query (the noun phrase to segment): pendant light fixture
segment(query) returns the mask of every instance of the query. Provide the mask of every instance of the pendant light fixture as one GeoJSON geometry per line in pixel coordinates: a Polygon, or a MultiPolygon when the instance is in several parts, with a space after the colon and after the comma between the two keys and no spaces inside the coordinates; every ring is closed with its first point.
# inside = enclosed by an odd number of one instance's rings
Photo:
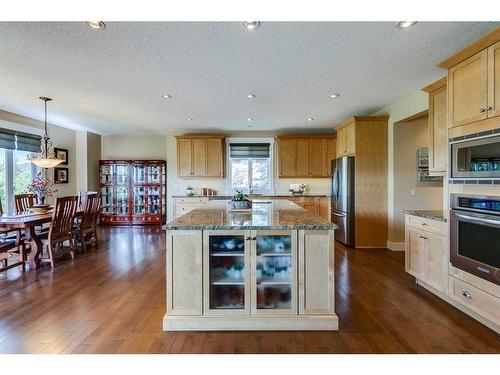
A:
{"type": "Polygon", "coordinates": [[[41,152],[32,155],[28,155],[28,160],[37,166],[41,168],[52,168],[62,163],[65,160],[57,159],[55,156],[53,151],[51,150],[52,144],[48,135],[47,130],[47,102],[53,99],[46,97],[40,97],[38,98],[44,101],[44,111],[45,115],[44,128],[44,134],[41,139],[41,152]]]}

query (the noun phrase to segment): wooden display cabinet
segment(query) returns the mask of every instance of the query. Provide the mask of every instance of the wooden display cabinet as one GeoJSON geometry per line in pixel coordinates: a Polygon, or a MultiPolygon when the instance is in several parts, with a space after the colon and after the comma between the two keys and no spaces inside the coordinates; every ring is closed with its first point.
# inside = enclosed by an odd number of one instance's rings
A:
{"type": "Polygon", "coordinates": [[[102,225],[127,225],[160,224],[165,223],[166,215],[166,162],[159,160],[100,160],[99,165],[99,190],[102,196],[102,202],[100,220],[102,225]]]}

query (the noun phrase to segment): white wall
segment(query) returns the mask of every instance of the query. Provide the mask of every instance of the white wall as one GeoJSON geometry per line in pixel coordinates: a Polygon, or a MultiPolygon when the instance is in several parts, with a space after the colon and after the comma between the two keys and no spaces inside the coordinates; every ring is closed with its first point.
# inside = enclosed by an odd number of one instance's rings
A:
{"type": "Polygon", "coordinates": [[[394,129],[394,176],[394,225],[392,229],[391,241],[400,243],[404,242],[405,236],[404,210],[437,210],[442,208],[443,204],[443,181],[418,181],[417,176],[417,149],[421,147],[428,147],[429,143],[428,130],[428,115],[423,116],[409,121],[405,121],[395,124],[394,129]],[[415,195],[409,193],[413,188],[415,195]]]}

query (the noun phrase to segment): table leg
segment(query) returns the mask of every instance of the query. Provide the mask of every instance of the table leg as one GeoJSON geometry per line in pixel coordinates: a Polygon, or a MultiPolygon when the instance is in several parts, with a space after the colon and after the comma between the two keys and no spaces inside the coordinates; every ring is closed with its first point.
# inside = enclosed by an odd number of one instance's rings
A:
{"type": "Polygon", "coordinates": [[[35,230],[35,226],[31,226],[25,229],[25,234],[26,238],[29,242],[30,246],[30,252],[28,256],[28,262],[30,270],[38,268],[40,264],[39,257],[42,251],[43,245],[35,230]]]}

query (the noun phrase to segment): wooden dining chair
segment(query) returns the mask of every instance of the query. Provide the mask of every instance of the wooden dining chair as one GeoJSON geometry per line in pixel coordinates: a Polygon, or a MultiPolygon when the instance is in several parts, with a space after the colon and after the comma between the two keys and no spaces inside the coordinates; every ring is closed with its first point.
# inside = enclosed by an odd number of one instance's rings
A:
{"type": "Polygon", "coordinates": [[[75,251],[73,233],[73,225],[77,208],[78,200],[78,196],[69,196],[67,197],[57,198],[54,205],[51,224],[48,232],[42,234],[41,237],[44,249],[46,254],[40,258],[41,262],[50,264],[53,269],[54,266],[54,255],[56,251],[59,253],[69,252],[73,260],[75,256],[75,251]],[[69,242],[69,246],[65,250],[63,244],[67,241],[69,242]]]}
{"type": "Polygon", "coordinates": [[[87,244],[97,244],[97,217],[99,212],[100,202],[101,199],[97,193],[93,193],[85,194],[80,207],[83,211],[81,218],[75,225],[74,230],[74,238],[85,253],[87,244]]]}
{"type": "MultiPolygon", "coordinates": [[[[1,272],[21,265],[23,273],[25,270],[25,260],[26,252],[25,239],[20,230],[2,229],[0,231],[0,259],[3,265],[0,269],[1,272]],[[8,265],[8,260],[15,258],[18,261],[8,265]]],[[[4,214],[2,204],[0,199],[0,216],[4,214]]]]}
{"type": "Polygon", "coordinates": [[[28,210],[28,208],[34,206],[35,202],[36,194],[26,193],[24,194],[18,194],[14,196],[15,200],[15,204],[16,212],[20,213],[28,210]]]}

